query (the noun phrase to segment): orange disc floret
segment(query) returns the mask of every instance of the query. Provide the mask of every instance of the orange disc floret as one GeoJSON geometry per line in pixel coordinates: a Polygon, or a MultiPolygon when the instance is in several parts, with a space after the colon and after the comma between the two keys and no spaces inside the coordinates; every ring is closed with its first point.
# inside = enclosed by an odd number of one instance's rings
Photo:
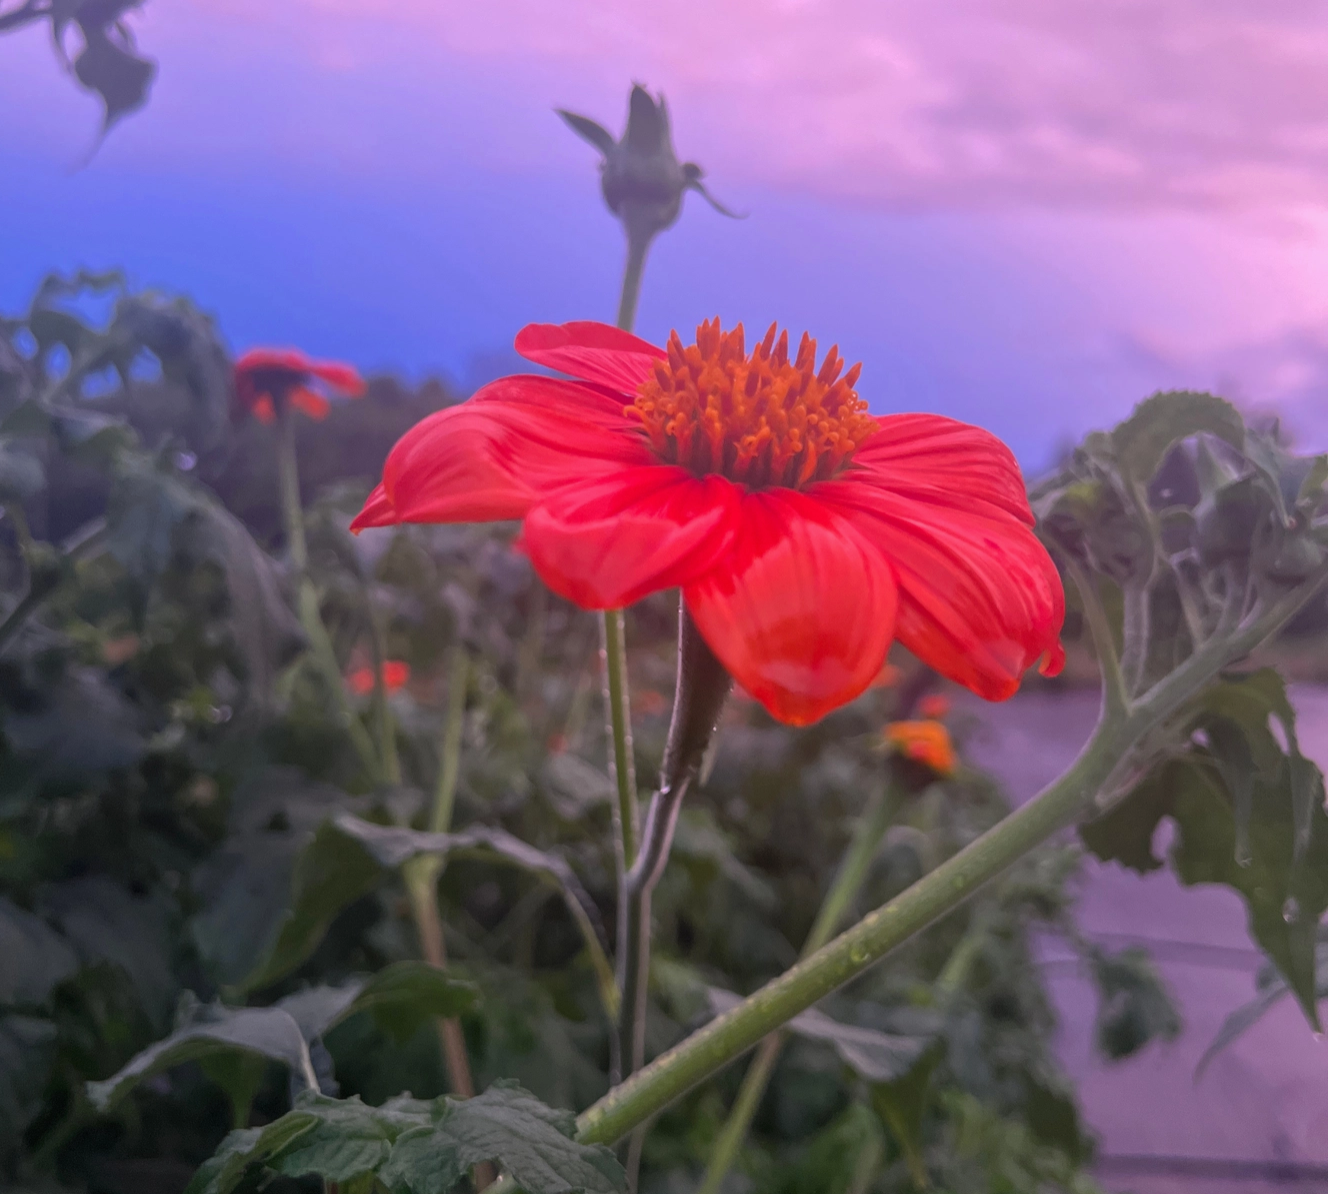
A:
{"type": "Polygon", "coordinates": [[[854,388],[862,366],[855,364],[841,377],[844,362],[834,345],[817,369],[816,342],[804,333],[792,362],[789,357],[789,335],[773,324],[751,355],[746,354],[743,325],[724,333],[717,318],[698,327],[696,344],[685,346],[675,332],[669,336],[666,361],[658,361],[625,413],[639,420],[660,460],[687,468],[696,475],[721,474],[754,490],[777,486],[797,488],[835,476],[879,426],[854,388]]]}
{"type": "Polygon", "coordinates": [[[884,732],[884,739],[891,750],[928,767],[940,776],[949,776],[956,770],[958,759],[950,736],[945,726],[937,720],[895,722],[888,725],[884,732]]]}

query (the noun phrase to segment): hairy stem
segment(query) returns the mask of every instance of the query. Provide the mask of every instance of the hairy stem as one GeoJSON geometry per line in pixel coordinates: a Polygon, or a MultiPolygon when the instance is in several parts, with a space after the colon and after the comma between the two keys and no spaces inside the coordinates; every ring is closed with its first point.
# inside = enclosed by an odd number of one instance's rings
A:
{"type": "Polygon", "coordinates": [[[339,720],[366,768],[375,778],[382,778],[382,765],[369,733],[350,705],[332,641],[322,620],[317,592],[308,571],[308,552],[305,535],[295,443],[294,411],[284,402],[279,404],[278,467],[281,502],[288,548],[298,588],[298,613],[315,661],[335,706],[339,720]]]}
{"type": "Polygon", "coordinates": [[[1103,698],[1106,705],[1117,714],[1125,713],[1129,699],[1118,656],[1114,637],[1097,590],[1091,577],[1087,575],[1080,565],[1074,562],[1067,566],[1081,600],[1082,610],[1089,628],[1100,667],[1103,698]]]}

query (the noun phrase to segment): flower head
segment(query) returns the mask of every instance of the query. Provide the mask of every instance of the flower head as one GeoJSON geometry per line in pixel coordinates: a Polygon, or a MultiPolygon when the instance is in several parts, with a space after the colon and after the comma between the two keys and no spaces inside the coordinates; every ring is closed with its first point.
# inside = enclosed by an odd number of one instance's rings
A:
{"type": "Polygon", "coordinates": [[[650,238],[671,226],[679,217],[684,192],[691,189],[702,195],[718,212],[731,217],[735,215],[710,195],[701,181],[704,171],[694,163],[679,163],[673,146],[665,97],[653,98],[645,88],[635,84],[630,95],[628,122],[623,136],[618,140],[597,121],[559,109],[558,114],[576,133],[602,153],[602,192],[608,207],[623,223],[630,237],[650,238]]]}
{"type": "Polygon", "coordinates": [[[233,417],[238,419],[251,414],[263,423],[274,423],[278,410],[286,404],[315,419],[325,419],[329,409],[328,398],[315,384],[333,393],[353,398],[362,396],[365,391],[364,381],[353,367],[344,363],[312,360],[298,350],[258,348],[247,351],[235,362],[233,417]]]}
{"type": "MultiPolygon", "coordinates": [[[[384,690],[389,693],[396,692],[408,682],[411,674],[409,664],[403,661],[389,660],[383,663],[381,672],[384,690]]],[[[375,688],[375,676],[373,668],[366,666],[355,669],[347,675],[347,685],[356,696],[367,696],[375,688]]]]}
{"type": "Polygon", "coordinates": [[[938,776],[947,777],[954,773],[959,762],[947,728],[937,720],[896,721],[888,725],[884,732],[884,740],[891,751],[926,767],[938,776]]]}
{"type": "Polygon", "coordinates": [[[513,376],[489,384],[468,401],[429,416],[400,439],[353,529],[407,522],[523,521],[522,546],[548,586],[588,610],[621,607],[657,590],[677,587],[704,640],[738,683],[782,721],[805,725],[857,696],[878,676],[894,637],[941,674],[994,701],[1013,695],[1025,670],[1041,660],[1051,672],[1060,667],[1064,597],[1056,568],[1037,538],[1019,470],[1007,447],[984,430],[927,413],[871,417],[834,347],[818,365],[815,344],[805,336],[791,358],[787,337],[771,332],[748,354],[741,328],[722,334],[718,321],[702,325],[692,346],[673,335],[666,350],[603,324],[530,325],[515,340],[521,355],[572,377],[513,376]]]}

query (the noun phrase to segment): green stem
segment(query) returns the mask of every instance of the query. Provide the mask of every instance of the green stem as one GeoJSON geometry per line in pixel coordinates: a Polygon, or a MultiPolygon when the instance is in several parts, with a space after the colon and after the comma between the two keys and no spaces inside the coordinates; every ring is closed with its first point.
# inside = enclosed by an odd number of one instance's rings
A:
{"type": "MultiPolygon", "coordinates": [[[[44,583],[34,583],[30,576],[28,591],[10,611],[0,624],[0,652],[8,644],[29,618],[59,587],[63,579],[61,574],[44,583]]],[[[104,545],[107,535],[106,519],[98,516],[82,526],[59,549],[60,564],[64,567],[94,553],[104,545]]]]}
{"type": "Polygon", "coordinates": [[[606,610],[602,619],[602,656],[605,702],[607,713],[607,731],[610,739],[613,771],[616,783],[617,802],[616,809],[618,836],[617,850],[622,853],[622,871],[630,869],[636,857],[639,826],[636,781],[628,703],[628,689],[623,610],[606,610]]]}
{"type": "Polygon", "coordinates": [[[628,249],[622,281],[616,325],[626,331],[631,331],[634,325],[646,257],[652,237],[630,232],[628,236],[628,249]]]}
{"type": "Polygon", "coordinates": [[[334,702],[340,722],[347,732],[366,769],[377,778],[382,778],[381,762],[369,733],[351,708],[332,641],[322,620],[317,592],[308,571],[308,551],[305,537],[303,508],[301,503],[295,441],[295,419],[288,403],[279,403],[278,466],[280,495],[287,543],[298,588],[298,613],[316,663],[334,702]]]}
{"type": "MultiPolygon", "coordinates": [[[[896,802],[883,786],[874,791],[860,819],[833,883],[825,896],[800,956],[804,959],[824,946],[838,927],[860,890],[883,837],[893,818],[896,802]]],[[[729,1116],[715,1144],[699,1194],[717,1194],[745,1139],[784,1045],[787,1034],[774,1031],[763,1040],[747,1072],[729,1116]]]]}
{"type": "Polygon", "coordinates": [[[1094,583],[1079,564],[1072,562],[1067,567],[1079,595],[1083,613],[1090,631],[1100,667],[1103,697],[1109,708],[1117,714],[1124,714],[1130,701],[1122,672],[1111,627],[1094,583]]]}
{"type": "Polygon", "coordinates": [[[451,829],[457,784],[460,771],[461,748],[470,665],[465,647],[459,642],[452,649],[449,662],[447,702],[440,751],[440,765],[428,828],[433,832],[446,833],[451,829]]]}
{"type": "Polygon", "coordinates": [[[401,783],[401,772],[396,740],[395,724],[389,704],[384,671],[387,659],[387,634],[381,617],[374,607],[370,584],[365,582],[364,593],[369,620],[372,661],[374,672],[374,700],[375,720],[379,741],[379,752],[384,780],[389,784],[396,785],[401,783]]]}

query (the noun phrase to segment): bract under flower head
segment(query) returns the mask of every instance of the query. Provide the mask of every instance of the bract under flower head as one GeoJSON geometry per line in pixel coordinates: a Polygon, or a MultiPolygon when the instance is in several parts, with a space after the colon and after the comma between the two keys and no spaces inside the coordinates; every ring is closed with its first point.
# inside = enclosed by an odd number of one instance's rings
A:
{"type": "Polygon", "coordinates": [[[1065,600],[1056,568],[1037,538],[1019,469],[1005,445],[979,428],[927,413],[870,417],[835,353],[816,371],[810,340],[791,363],[771,336],[750,359],[733,336],[708,323],[691,349],[674,337],[669,352],[611,326],[584,322],[527,327],[515,343],[526,358],[572,377],[514,376],[494,382],[463,403],[429,416],[399,440],[353,529],[409,522],[523,521],[521,544],[541,577],[556,593],[588,609],[618,608],[660,589],[678,588],[701,637],[735,680],[781,721],[805,725],[861,694],[879,674],[894,637],[939,673],[993,701],[1011,696],[1025,670],[1042,661],[1056,671],[1065,600]]]}

